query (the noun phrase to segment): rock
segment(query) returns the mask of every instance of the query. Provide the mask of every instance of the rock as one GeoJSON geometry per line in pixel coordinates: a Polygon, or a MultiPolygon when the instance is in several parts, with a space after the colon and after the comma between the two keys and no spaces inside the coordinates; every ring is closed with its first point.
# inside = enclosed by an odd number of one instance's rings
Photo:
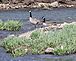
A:
{"type": "Polygon", "coordinates": [[[49,27],[45,27],[44,26],[43,31],[50,31],[52,28],[52,26],[47,26],[49,27]]]}
{"type": "Polygon", "coordinates": [[[24,0],[23,2],[24,4],[29,5],[33,3],[35,1],[33,0],[24,0]]]}
{"type": "Polygon", "coordinates": [[[72,24],[76,24],[76,22],[72,22],[72,24]]]}
{"type": "Polygon", "coordinates": [[[69,24],[65,22],[59,26],[61,27],[59,28],[63,28],[66,24],[67,25],[69,24]]]}
{"type": "Polygon", "coordinates": [[[43,2],[48,3],[56,1],[54,0],[33,0],[39,2],[43,2]]]}
{"type": "Polygon", "coordinates": [[[27,7],[27,5],[23,5],[20,7],[25,8],[27,7]]]}
{"type": "Polygon", "coordinates": [[[56,1],[52,3],[49,5],[53,7],[58,7],[59,5],[60,4],[56,1]]]}
{"type": "Polygon", "coordinates": [[[52,3],[39,3],[38,1],[37,5],[42,8],[46,8],[55,7],[59,7],[59,3],[56,1],[52,3]]]}
{"type": "Polygon", "coordinates": [[[6,8],[5,4],[0,4],[0,8],[6,8]]]}
{"type": "Polygon", "coordinates": [[[15,6],[15,9],[18,9],[19,7],[20,6],[15,6]]]}
{"type": "Polygon", "coordinates": [[[31,30],[30,32],[26,32],[22,34],[21,34],[17,37],[24,37],[29,38],[32,32],[31,30]]]}
{"type": "Polygon", "coordinates": [[[60,25],[62,24],[57,24],[57,29],[61,29],[64,28],[60,25]]]}
{"type": "Polygon", "coordinates": [[[10,5],[8,4],[0,4],[0,9],[9,9],[10,7],[10,5]]]}
{"type": "Polygon", "coordinates": [[[20,1],[14,0],[12,0],[11,4],[12,3],[16,4],[20,1]]]}
{"type": "Polygon", "coordinates": [[[74,7],[74,5],[66,5],[66,7],[70,7],[68,8],[74,7]]]}
{"type": "Polygon", "coordinates": [[[48,47],[45,51],[45,53],[52,53],[54,50],[54,48],[48,47]]]}
{"type": "Polygon", "coordinates": [[[39,7],[44,8],[42,7],[47,8],[49,4],[49,3],[37,3],[39,7]]]}
{"type": "Polygon", "coordinates": [[[15,37],[15,35],[13,34],[9,35],[7,36],[9,37],[15,37]]]}

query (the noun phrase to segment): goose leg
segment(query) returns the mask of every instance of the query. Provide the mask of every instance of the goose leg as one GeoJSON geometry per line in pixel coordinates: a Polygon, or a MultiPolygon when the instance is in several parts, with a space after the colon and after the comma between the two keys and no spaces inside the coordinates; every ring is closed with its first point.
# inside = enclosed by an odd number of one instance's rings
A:
{"type": "Polygon", "coordinates": [[[36,25],[36,24],[33,24],[34,28],[38,27],[36,25]]]}
{"type": "Polygon", "coordinates": [[[41,25],[40,28],[43,28],[43,25],[41,25]]]}
{"type": "Polygon", "coordinates": [[[36,24],[34,25],[35,27],[36,29],[36,24]]]}

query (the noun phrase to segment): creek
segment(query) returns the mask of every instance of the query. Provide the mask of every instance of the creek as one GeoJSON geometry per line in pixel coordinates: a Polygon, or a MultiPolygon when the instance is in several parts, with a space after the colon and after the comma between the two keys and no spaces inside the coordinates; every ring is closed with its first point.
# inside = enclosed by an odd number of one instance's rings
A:
{"type": "MultiPolygon", "coordinates": [[[[13,34],[18,35],[25,32],[30,31],[35,29],[35,27],[30,23],[28,17],[29,19],[29,8],[28,10],[22,9],[24,10],[1,10],[0,13],[0,20],[6,21],[9,20],[19,20],[24,23],[23,24],[23,25],[21,29],[19,30],[21,31],[9,31],[3,30],[5,31],[0,31],[0,39],[2,39],[8,36],[9,35],[13,34]]],[[[35,17],[39,19],[42,19],[42,15],[43,17],[44,15],[47,20],[56,21],[60,21],[64,22],[65,21],[69,22],[70,21],[76,21],[76,9],[74,8],[54,8],[56,9],[49,10],[35,9],[31,9],[32,11],[33,17],[35,17]]],[[[20,57],[13,58],[10,54],[6,53],[6,51],[2,48],[0,46],[0,61],[76,61],[76,55],[75,54],[71,55],[61,56],[47,55],[27,55],[20,57]]]]}

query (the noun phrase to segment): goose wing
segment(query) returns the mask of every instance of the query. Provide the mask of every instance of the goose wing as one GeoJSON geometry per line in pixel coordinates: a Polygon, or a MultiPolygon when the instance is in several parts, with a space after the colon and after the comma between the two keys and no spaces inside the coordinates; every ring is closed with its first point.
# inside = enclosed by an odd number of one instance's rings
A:
{"type": "Polygon", "coordinates": [[[37,18],[32,18],[30,17],[29,19],[31,23],[35,24],[40,23],[40,20],[36,19],[37,18]]]}

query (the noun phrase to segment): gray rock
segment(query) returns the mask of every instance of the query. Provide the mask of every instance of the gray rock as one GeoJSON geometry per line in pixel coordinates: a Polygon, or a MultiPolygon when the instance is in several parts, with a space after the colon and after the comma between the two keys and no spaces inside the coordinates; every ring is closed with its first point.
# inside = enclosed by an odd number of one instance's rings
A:
{"type": "Polygon", "coordinates": [[[49,5],[53,7],[58,7],[59,5],[60,4],[56,1],[52,3],[49,5]]]}
{"type": "Polygon", "coordinates": [[[54,48],[48,47],[45,51],[45,53],[52,53],[54,50],[54,48]]]}

